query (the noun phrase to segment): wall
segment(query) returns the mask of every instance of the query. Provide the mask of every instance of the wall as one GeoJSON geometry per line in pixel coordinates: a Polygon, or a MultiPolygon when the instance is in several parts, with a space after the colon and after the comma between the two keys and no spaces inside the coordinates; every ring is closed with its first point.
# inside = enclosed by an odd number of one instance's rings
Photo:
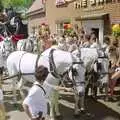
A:
{"type": "MultiPolygon", "coordinates": [[[[91,8],[89,7],[84,9],[80,8],[81,9],[75,9],[74,7],[74,3],[71,3],[66,7],[57,8],[55,5],[55,0],[47,0],[46,3],[46,18],[45,16],[41,16],[40,14],[30,17],[29,18],[29,28],[30,30],[31,26],[33,26],[37,24],[39,24],[45,20],[46,21],[47,21],[50,26],[51,32],[54,33],[56,32],[56,26],[55,24],[57,20],[59,20],[70,19],[73,25],[76,24],[81,25],[81,21],[75,21],[75,18],[79,16],[89,15],[96,14],[105,13],[109,13],[109,20],[105,20],[106,29],[107,29],[112,26],[109,25],[111,24],[107,25],[106,24],[106,23],[110,22],[108,23],[112,23],[119,22],[120,18],[120,2],[118,3],[110,3],[102,5],[98,7],[91,7],[91,8]]],[[[106,31],[105,31],[106,34],[110,33],[106,31]]]]}
{"type": "MultiPolygon", "coordinates": [[[[75,24],[76,23],[74,18],[76,18],[74,17],[80,14],[79,10],[75,10],[74,8],[74,4],[72,3],[70,3],[67,7],[57,8],[55,5],[55,0],[47,0],[46,7],[46,15],[48,20],[49,26],[50,24],[50,28],[52,32],[52,33],[56,32],[55,22],[58,20],[71,19],[69,20],[73,23],[71,24],[75,24]]],[[[80,24],[80,22],[77,23],[80,24]]]]}
{"type": "MultiPolygon", "coordinates": [[[[56,28],[55,27],[55,21],[57,20],[70,19],[72,22],[72,24],[76,24],[76,23],[80,25],[81,25],[81,21],[75,21],[75,17],[87,15],[97,14],[104,13],[108,13],[109,15],[109,21],[108,19],[109,24],[105,26],[107,27],[104,28],[110,29],[110,23],[116,22],[116,21],[120,20],[120,3],[109,3],[95,7],[90,7],[89,5],[89,7],[84,9],[80,8],[81,9],[75,9],[74,7],[74,3],[69,4],[67,7],[59,8],[56,7],[54,3],[55,3],[55,0],[54,1],[52,0],[47,0],[46,8],[47,12],[46,10],[48,22],[50,25],[51,31],[54,32],[55,32],[56,28]]],[[[106,34],[110,33],[110,30],[109,32],[105,31],[106,34]]],[[[105,20],[105,25],[107,22],[107,20],[105,20]]]]}
{"type": "Polygon", "coordinates": [[[47,22],[45,15],[45,13],[40,13],[42,14],[37,14],[29,17],[28,22],[29,20],[28,25],[28,29],[29,27],[28,32],[31,33],[32,31],[32,27],[38,27],[41,23],[46,22],[47,22]]]}

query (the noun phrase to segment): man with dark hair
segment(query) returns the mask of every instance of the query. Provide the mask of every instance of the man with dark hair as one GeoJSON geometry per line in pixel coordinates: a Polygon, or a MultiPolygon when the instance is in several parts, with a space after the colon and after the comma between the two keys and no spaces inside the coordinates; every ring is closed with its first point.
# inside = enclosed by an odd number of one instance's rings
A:
{"type": "Polygon", "coordinates": [[[44,89],[41,84],[42,84],[48,75],[48,73],[49,73],[47,68],[41,65],[42,66],[37,67],[35,71],[35,75],[36,81],[30,90],[27,96],[23,102],[23,106],[24,110],[30,119],[31,120],[44,120],[47,114],[47,102],[45,96],[46,93],[44,89]]]}

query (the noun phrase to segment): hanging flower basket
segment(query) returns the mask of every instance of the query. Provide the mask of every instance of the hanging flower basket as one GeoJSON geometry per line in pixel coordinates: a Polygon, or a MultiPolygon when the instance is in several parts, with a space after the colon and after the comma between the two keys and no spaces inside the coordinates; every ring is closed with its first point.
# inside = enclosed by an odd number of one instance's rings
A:
{"type": "Polygon", "coordinates": [[[112,31],[113,35],[116,37],[120,36],[120,24],[115,24],[114,26],[113,24],[112,31]]]}

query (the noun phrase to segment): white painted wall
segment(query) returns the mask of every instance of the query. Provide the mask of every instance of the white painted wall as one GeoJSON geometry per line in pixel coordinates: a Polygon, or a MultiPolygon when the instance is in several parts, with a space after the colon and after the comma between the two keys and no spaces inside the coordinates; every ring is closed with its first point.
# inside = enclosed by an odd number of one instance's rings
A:
{"type": "Polygon", "coordinates": [[[91,28],[99,28],[99,40],[102,45],[103,43],[104,29],[104,21],[102,20],[84,20],[86,21],[82,21],[82,25],[87,33],[89,34],[91,30],[91,28]]]}

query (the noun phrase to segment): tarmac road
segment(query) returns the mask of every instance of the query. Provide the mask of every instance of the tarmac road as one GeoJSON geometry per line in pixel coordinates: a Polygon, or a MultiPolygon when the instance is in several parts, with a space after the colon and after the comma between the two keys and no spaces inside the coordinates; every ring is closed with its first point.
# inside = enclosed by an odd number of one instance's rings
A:
{"type": "MultiPolygon", "coordinates": [[[[60,92],[62,93],[60,99],[60,110],[63,116],[63,120],[120,120],[120,106],[118,106],[118,101],[114,103],[110,102],[106,102],[106,103],[102,100],[98,99],[100,100],[98,102],[94,101],[90,98],[88,98],[86,103],[88,111],[93,115],[95,116],[93,117],[86,117],[85,115],[81,115],[80,117],[76,119],[73,115],[74,111],[74,104],[73,95],[67,93],[67,96],[64,92],[60,92]]],[[[5,104],[7,115],[8,120],[28,120],[28,118],[24,112],[20,103],[20,98],[18,93],[18,102],[19,104],[17,106],[13,105],[12,100],[11,88],[9,83],[11,82],[9,80],[4,82],[6,83],[3,85],[5,100],[5,104]]],[[[120,102],[119,95],[118,97],[118,98],[120,102]]]]}

